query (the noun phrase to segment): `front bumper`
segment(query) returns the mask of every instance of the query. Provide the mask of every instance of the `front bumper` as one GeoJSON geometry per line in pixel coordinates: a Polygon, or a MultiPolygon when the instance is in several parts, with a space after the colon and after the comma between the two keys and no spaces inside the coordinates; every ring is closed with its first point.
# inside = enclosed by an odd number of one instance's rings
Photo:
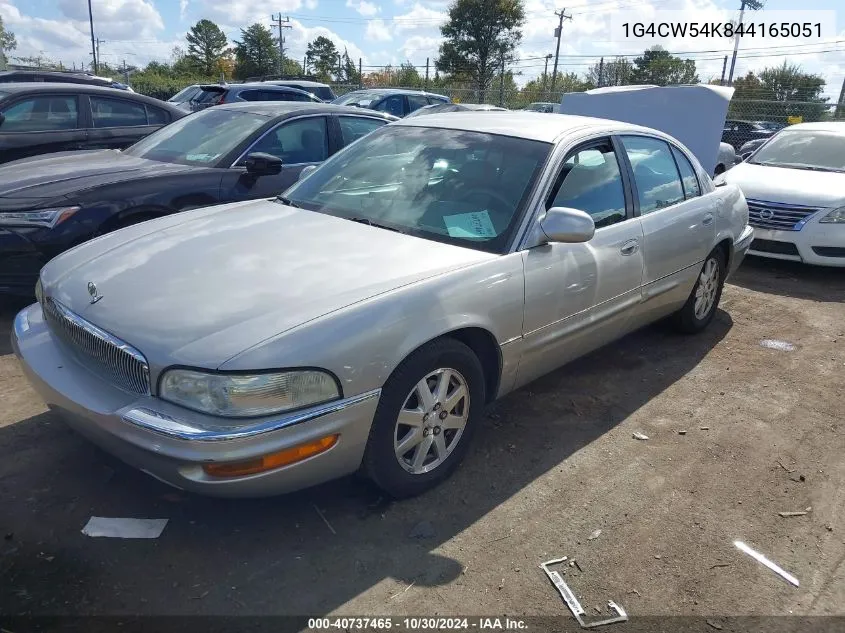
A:
{"type": "Polygon", "coordinates": [[[52,335],[45,322],[39,305],[35,304],[21,311],[14,320],[12,345],[29,380],[49,407],[63,417],[72,428],[108,452],[152,476],[177,488],[207,495],[230,497],[259,497],[289,492],[321,483],[356,471],[360,465],[381,390],[376,390],[324,406],[281,416],[256,420],[250,427],[226,431],[212,430],[221,422],[217,418],[189,411],[153,397],[128,393],[104,381],[77,362],[52,335]],[[207,475],[202,468],[203,463],[244,461],[293,447],[332,434],[340,434],[337,443],[327,451],[288,466],[252,475],[232,478],[218,478],[207,475]]]}
{"type": "Polygon", "coordinates": [[[822,224],[813,220],[797,231],[789,231],[760,228],[755,228],[754,240],[748,253],[757,256],[800,262],[815,265],[837,267],[845,267],[845,225],[830,223],[822,224]]]}

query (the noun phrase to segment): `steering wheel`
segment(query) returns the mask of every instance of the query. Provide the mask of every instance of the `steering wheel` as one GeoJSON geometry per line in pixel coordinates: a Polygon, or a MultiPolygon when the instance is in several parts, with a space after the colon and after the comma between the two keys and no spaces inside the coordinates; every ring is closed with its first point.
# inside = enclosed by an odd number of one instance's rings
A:
{"type": "Polygon", "coordinates": [[[471,199],[476,196],[484,197],[488,199],[493,199],[503,207],[500,211],[511,211],[513,208],[513,203],[505,198],[502,194],[478,187],[460,193],[459,196],[458,201],[466,201],[471,199]]]}

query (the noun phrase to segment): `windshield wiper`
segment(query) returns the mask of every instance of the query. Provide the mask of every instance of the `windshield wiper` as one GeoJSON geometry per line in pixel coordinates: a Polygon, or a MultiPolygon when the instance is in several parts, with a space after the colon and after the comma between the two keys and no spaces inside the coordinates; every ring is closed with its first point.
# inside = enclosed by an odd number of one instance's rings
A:
{"type": "Polygon", "coordinates": [[[345,218],[351,221],[379,228],[396,232],[400,233],[404,233],[403,231],[397,228],[378,223],[368,218],[360,217],[349,217],[345,218]]]}
{"type": "Polygon", "coordinates": [[[299,205],[288,198],[284,196],[279,195],[276,199],[286,205],[295,208],[304,208],[299,205]]]}

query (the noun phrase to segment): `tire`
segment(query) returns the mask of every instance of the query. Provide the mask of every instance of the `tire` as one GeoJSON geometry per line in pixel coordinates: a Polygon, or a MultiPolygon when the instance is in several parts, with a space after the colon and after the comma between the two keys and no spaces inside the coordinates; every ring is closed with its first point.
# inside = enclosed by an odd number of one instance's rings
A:
{"type": "Polygon", "coordinates": [[[703,331],[713,319],[719,304],[726,276],[726,257],[721,248],[715,248],[706,258],[689,297],[685,304],[679,311],[675,313],[673,321],[676,328],[683,333],[694,334],[703,331]],[[705,303],[709,302],[709,308],[699,304],[699,300],[703,294],[705,303]]]}
{"type": "Polygon", "coordinates": [[[449,477],[465,456],[485,403],[485,382],[482,367],[477,357],[469,347],[453,339],[443,337],[416,350],[397,367],[384,385],[371,428],[362,465],[362,472],[384,492],[393,498],[406,498],[418,495],[436,486],[449,477]],[[446,412],[445,406],[436,407],[438,387],[445,383],[453,407],[446,412]],[[423,401],[421,385],[425,379],[430,400],[423,401]],[[465,397],[460,395],[459,386],[463,386],[465,397]]]}

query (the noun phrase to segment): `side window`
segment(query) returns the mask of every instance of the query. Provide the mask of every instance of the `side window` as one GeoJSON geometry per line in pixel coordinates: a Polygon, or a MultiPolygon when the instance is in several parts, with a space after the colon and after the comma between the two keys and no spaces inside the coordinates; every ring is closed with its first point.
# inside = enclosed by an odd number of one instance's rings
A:
{"type": "Polygon", "coordinates": [[[325,117],[313,117],[295,120],[281,125],[268,132],[248,152],[264,152],[281,158],[284,164],[316,163],[324,161],[328,156],[328,138],[325,117]]]}
{"type": "Polygon", "coordinates": [[[5,118],[1,128],[2,132],[26,132],[72,130],[78,128],[78,106],[76,97],[68,96],[42,96],[25,99],[17,102],[3,110],[5,118]]]}
{"type": "Polygon", "coordinates": [[[264,92],[257,90],[247,90],[239,93],[237,97],[245,101],[264,101],[264,92]]]}
{"type": "Polygon", "coordinates": [[[636,136],[623,136],[622,141],[632,166],[638,195],[641,215],[645,215],[685,200],[678,170],[667,143],[659,139],[636,136]]]}
{"type": "Polygon", "coordinates": [[[417,110],[422,107],[429,105],[429,100],[425,97],[421,95],[408,95],[409,112],[413,112],[417,110]]]}
{"type": "Polygon", "coordinates": [[[162,109],[147,105],[146,108],[148,124],[151,125],[167,125],[170,121],[170,115],[162,109]]]}
{"type": "Polygon", "coordinates": [[[90,99],[94,128],[130,127],[147,125],[147,115],[144,105],[117,99],[97,97],[92,95],[90,99]]]}
{"type": "Polygon", "coordinates": [[[697,177],[690,162],[677,148],[672,147],[672,153],[675,158],[681,177],[684,191],[686,199],[701,196],[701,188],[697,177]]]}
{"type": "Polygon", "coordinates": [[[403,97],[400,95],[393,95],[386,98],[375,107],[376,110],[382,111],[398,117],[404,117],[404,112],[403,97]]]}
{"type": "Polygon", "coordinates": [[[346,116],[338,117],[341,130],[344,147],[345,146],[379,128],[388,122],[370,118],[346,116]]]}
{"type": "Polygon", "coordinates": [[[547,209],[555,206],[575,208],[587,212],[592,216],[597,229],[626,220],[626,209],[624,189],[619,163],[610,140],[574,151],[563,164],[558,179],[557,189],[550,199],[547,209]]]}
{"type": "Polygon", "coordinates": [[[430,96],[429,95],[428,100],[429,104],[436,105],[440,105],[450,103],[447,99],[430,96]]]}

